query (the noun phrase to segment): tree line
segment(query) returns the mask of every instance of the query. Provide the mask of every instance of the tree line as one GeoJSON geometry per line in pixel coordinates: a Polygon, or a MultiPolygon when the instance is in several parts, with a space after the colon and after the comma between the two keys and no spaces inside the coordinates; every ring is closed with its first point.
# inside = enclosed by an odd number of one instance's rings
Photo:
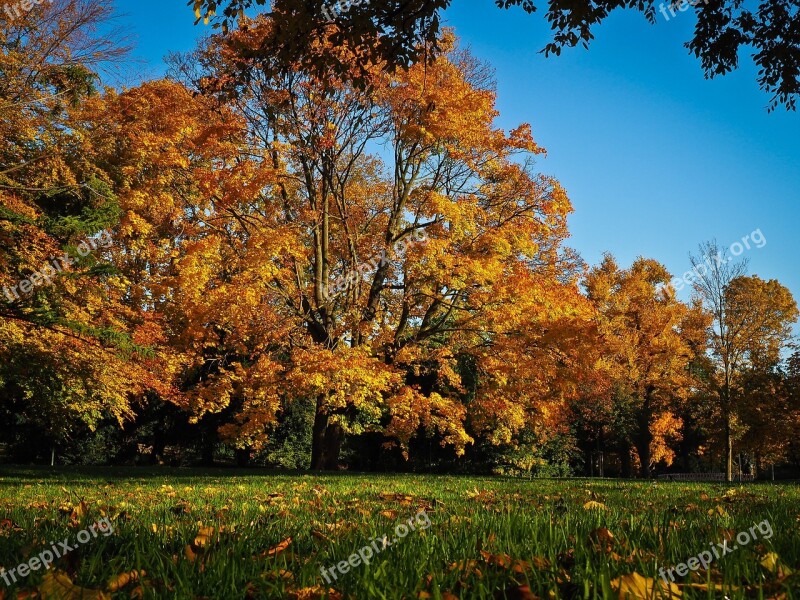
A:
{"type": "MultiPolygon", "coordinates": [[[[734,456],[746,453],[749,469],[798,464],[800,354],[792,354],[791,329],[799,311],[789,289],[747,273],[743,262],[715,264],[693,283],[693,300],[678,299],[669,271],[655,259],[641,257],[625,269],[610,255],[593,267],[566,245],[571,202],[558,180],[535,171],[535,157],[543,153],[527,123],[509,131],[498,129],[492,69],[465,50],[449,30],[439,34],[437,59],[388,70],[382,62],[365,63],[358,47],[343,45],[334,28],[314,41],[312,53],[335,56],[352,71],[310,69],[305,53],[288,65],[260,53],[278,25],[264,14],[242,22],[241,28],[204,39],[192,54],[172,56],[170,76],[122,90],[105,85],[102,67],[124,59],[125,51],[105,27],[113,12],[108,0],[57,0],[46,11],[32,10],[0,31],[0,289],[20,285],[56,256],[70,255],[61,273],[17,299],[0,294],[0,433],[8,461],[48,460],[54,450],[62,463],[231,462],[295,468],[415,469],[557,474],[588,473],[602,451],[606,474],[650,476],[666,469],[734,471],[734,456]],[[78,249],[104,234],[113,242],[78,249]],[[344,277],[349,285],[339,294],[329,290],[344,277]],[[358,268],[381,255],[373,269],[358,268]]],[[[720,250],[712,243],[699,248],[699,261],[720,250]]]]}

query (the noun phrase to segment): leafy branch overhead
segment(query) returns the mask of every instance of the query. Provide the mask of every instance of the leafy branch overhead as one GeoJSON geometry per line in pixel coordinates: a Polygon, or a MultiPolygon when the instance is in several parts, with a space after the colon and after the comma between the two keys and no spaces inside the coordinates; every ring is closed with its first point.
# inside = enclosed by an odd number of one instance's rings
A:
{"type": "MultiPolygon", "coordinates": [[[[390,67],[405,66],[431,56],[437,49],[436,41],[440,26],[440,13],[451,5],[451,0],[392,0],[352,2],[342,1],[343,10],[331,10],[338,4],[332,0],[274,0],[268,12],[277,25],[274,36],[255,54],[277,58],[277,64],[289,65],[302,57],[307,68],[323,74],[331,69],[341,73],[347,70],[334,53],[318,54],[309,51],[315,42],[333,27],[336,31],[330,39],[335,46],[345,45],[356,50],[365,64],[384,63],[390,67]]],[[[800,87],[800,13],[797,0],[762,0],[757,7],[737,0],[711,0],[691,3],[697,18],[694,34],[685,46],[699,61],[707,78],[729,73],[738,68],[741,53],[749,50],[758,69],[757,79],[761,88],[771,95],[770,110],[781,104],[794,111],[800,87]]],[[[658,3],[654,0],[577,0],[569,2],[548,0],[545,16],[553,32],[552,39],[544,45],[543,53],[559,55],[563,49],[580,45],[587,46],[594,37],[594,31],[616,8],[640,11],[652,25],[656,23],[658,3]]],[[[212,21],[226,32],[242,18],[248,8],[267,6],[267,0],[189,0],[198,20],[212,21]]],[[[505,9],[518,6],[528,13],[537,12],[537,5],[531,0],[494,0],[494,5],[505,9]]]]}

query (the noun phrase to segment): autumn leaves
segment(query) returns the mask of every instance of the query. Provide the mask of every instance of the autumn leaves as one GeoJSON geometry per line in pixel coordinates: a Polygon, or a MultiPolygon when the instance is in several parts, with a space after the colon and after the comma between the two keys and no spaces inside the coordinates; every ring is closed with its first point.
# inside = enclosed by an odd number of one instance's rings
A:
{"type": "Polygon", "coordinates": [[[370,545],[362,547],[357,553],[353,553],[346,561],[342,561],[331,567],[321,569],[321,573],[327,584],[332,584],[331,577],[338,581],[339,574],[345,574],[361,565],[368,566],[374,557],[404,538],[412,531],[421,530],[427,530],[431,525],[431,520],[424,508],[406,522],[398,524],[395,529],[395,537],[390,538],[386,535],[372,540],[370,545]]]}
{"type": "Polygon", "coordinates": [[[211,475],[195,470],[112,470],[41,480],[41,473],[16,470],[2,480],[19,484],[0,486],[0,507],[8,517],[0,523],[0,563],[8,567],[38,555],[44,547],[37,540],[69,538],[72,548],[77,532],[105,514],[113,527],[113,535],[100,535],[54,561],[49,573],[40,569],[12,586],[12,590],[45,600],[91,598],[295,598],[299,599],[401,597],[422,599],[561,598],[584,595],[631,600],[653,600],[670,597],[695,598],[724,595],[737,600],[753,597],[786,600],[798,585],[800,554],[793,537],[800,519],[797,487],[779,484],[727,489],[716,484],[660,483],[432,476],[338,475],[293,476],[219,471],[211,475]],[[709,550],[712,540],[720,556],[703,569],[691,570],[686,555],[709,550]],[[687,561],[687,573],[672,571],[665,584],[657,569],[687,561]],[[62,499],[68,487],[71,501],[62,499]]]}
{"type": "MultiPolygon", "coordinates": [[[[27,561],[9,570],[0,569],[0,576],[7,586],[18,583],[18,577],[22,579],[39,570],[48,571],[56,559],[61,559],[81,545],[89,543],[93,538],[97,538],[100,532],[106,538],[114,533],[114,528],[107,516],[77,533],[73,543],[69,537],[57,543],[52,543],[51,547],[34,556],[27,561]]],[[[85,510],[85,504],[80,503],[81,516],[85,510]]]]}
{"type": "Polygon", "coordinates": [[[675,583],[675,572],[680,577],[686,577],[690,571],[707,570],[715,558],[719,559],[757,539],[756,529],[763,539],[768,540],[772,538],[773,534],[772,526],[767,519],[757,524],[750,527],[748,531],[742,531],[735,537],[739,545],[728,547],[728,539],[720,543],[711,543],[711,550],[705,550],[690,558],[684,563],[680,563],[675,567],[665,569],[660,567],[659,574],[668,588],[667,576],[675,583]]]}

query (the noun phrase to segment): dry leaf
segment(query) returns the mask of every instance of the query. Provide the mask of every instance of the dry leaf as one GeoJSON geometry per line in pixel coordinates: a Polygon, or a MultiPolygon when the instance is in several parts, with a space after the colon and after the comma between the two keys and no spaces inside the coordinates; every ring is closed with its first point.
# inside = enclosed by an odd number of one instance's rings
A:
{"type": "Polygon", "coordinates": [[[592,531],[589,536],[596,549],[604,553],[611,553],[615,541],[615,537],[612,532],[605,527],[601,527],[592,531]]]}
{"type": "Polygon", "coordinates": [[[215,529],[212,527],[200,527],[197,535],[194,541],[194,546],[199,548],[206,547],[210,542],[215,533],[215,529]]]}
{"type": "Polygon", "coordinates": [[[127,573],[123,573],[110,580],[107,584],[107,590],[110,592],[115,592],[126,586],[130,583],[138,581],[143,577],[146,576],[146,572],[133,570],[127,573]]]}
{"type": "Polygon", "coordinates": [[[521,585],[508,588],[503,592],[499,592],[495,596],[499,599],[501,598],[505,600],[539,600],[539,597],[533,594],[528,585],[521,585]]]}
{"type": "Polygon", "coordinates": [[[267,551],[265,555],[268,556],[275,556],[280,553],[284,551],[292,544],[293,538],[289,537],[272,548],[267,551]]]}
{"type": "Polygon", "coordinates": [[[630,574],[622,576],[610,582],[612,589],[618,592],[618,596],[619,600],[652,600],[656,598],[680,598],[682,594],[678,586],[672,583],[668,586],[662,581],[651,578],[647,578],[635,572],[630,574]]]}
{"type": "Polygon", "coordinates": [[[331,543],[334,541],[332,539],[316,529],[311,530],[311,536],[319,540],[331,543]]]}
{"type": "Polygon", "coordinates": [[[289,591],[287,596],[292,600],[323,600],[327,598],[330,600],[342,600],[343,598],[342,594],[333,589],[326,589],[319,586],[314,586],[297,590],[289,591]]]}
{"type": "Polygon", "coordinates": [[[93,590],[76,586],[66,574],[60,571],[53,571],[45,574],[41,583],[38,587],[38,591],[44,600],[110,600],[110,596],[99,590],[93,590]]]}
{"type": "Polygon", "coordinates": [[[793,571],[788,567],[781,563],[779,555],[773,552],[771,552],[760,558],[760,565],[770,572],[777,575],[779,579],[783,579],[792,575],[793,571]]]}

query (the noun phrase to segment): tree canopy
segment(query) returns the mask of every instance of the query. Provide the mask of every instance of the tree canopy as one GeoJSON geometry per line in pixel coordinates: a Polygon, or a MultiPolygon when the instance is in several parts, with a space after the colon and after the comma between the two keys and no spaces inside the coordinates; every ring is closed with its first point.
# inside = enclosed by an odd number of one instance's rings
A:
{"type": "MultiPolygon", "coordinates": [[[[329,36],[334,47],[344,45],[357,49],[362,64],[385,64],[390,67],[405,66],[432,57],[438,50],[436,41],[439,34],[441,12],[450,6],[451,0],[383,0],[379,2],[343,0],[273,0],[267,12],[277,25],[272,35],[253,51],[252,58],[275,57],[280,65],[287,66],[302,58],[305,66],[323,73],[330,69],[345,70],[350,68],[339,61],[335,53],[312,52],[315,41],[329,36]]],[[[687,50],[699,60],[705,76],[710,78],[726,74],[738,68],[741,54],[749,51],[758,71],[758,86],[771,95],[770,109],[782,105],[794,111],[800,87],[800,13],[796,0],[762,0],[756,5],[735,0],[677,1],[667,4],[670,11],[691,9],[696,15],[694,34],[685,44],[687,50]]],[[[660,18],[656,0],[582,0],[567,3],[550,0],[545,5],[545,16],[553,32],[552,38],[544,43],[543,53],[559,55],[563,49],[581,45],[588,48],[596,29],[614,10],[639,10],[652,25],[660,18]]],[[[267,6],[267,0],[188,0],[198,20],[210,21],[227,31],[240,22],[247,8],[267,6]]],[[[534,0],[493,0],[499,8],[519,7],[527,13],[534,13],[540,8],[534,0]]]]}

